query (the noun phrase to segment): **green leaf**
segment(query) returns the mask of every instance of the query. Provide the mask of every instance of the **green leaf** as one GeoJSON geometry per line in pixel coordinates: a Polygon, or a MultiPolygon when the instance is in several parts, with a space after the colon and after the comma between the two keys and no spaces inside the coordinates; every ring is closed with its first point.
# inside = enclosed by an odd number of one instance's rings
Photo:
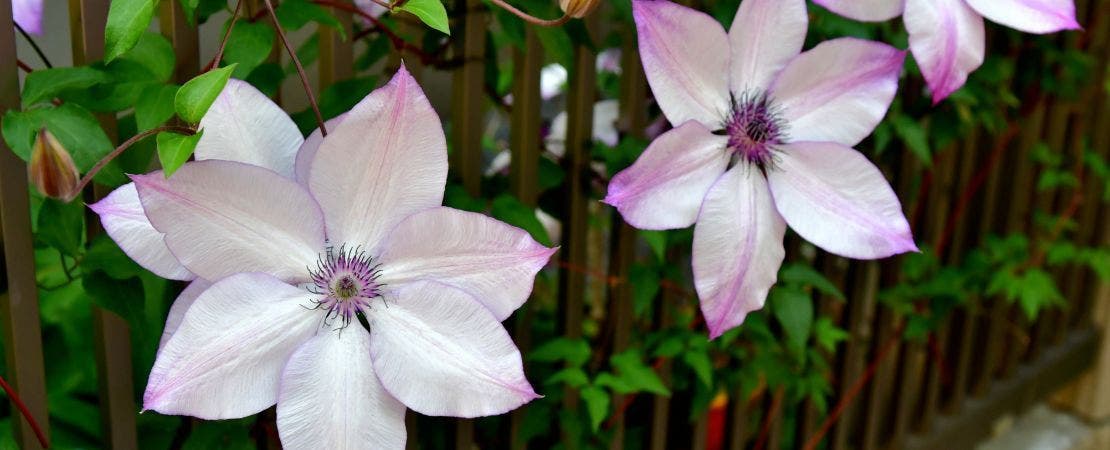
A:
{"type": "Polygon", "coordinates": [[[705,386],[712,387],[713,383],[712,379],[713,367],[712,361],[709,355],[707,345],[699,349],[692,349],[682,354],[681,357],[682,361],[692,369],[698,378],[705,386]]]}
{"type": "Polygon", "coordinates": [[[833,297],[839,300],[846,300],[845,295],[829,280],[823,275],[808,265],[796,263],[792,263],[783,268],[780,274],[780,278],[781,282],[789,284],[791,283],[806,286],[810,286],[822,293],[833,297]]]}
{"type": "Polygon", "coordinates": [[[190,124],[198,124],[225,86],[236,66],[233,64],[226,67],[215,69],[197,76],[184,84],[178,91],[175,98],[175,110],[180,118],[190,124]]]}
{"type": "Polygon", "coordinates": [[[104,234],[100,234],[90,242],[81,262],[82,270],[88,272],[100,270],[112,278],[120,280],[136,277],[144,270],[125,254],[111,238],[104,234]]]}
{"type": "Polygon", "coordinates": [[[829,352],[833,352],[838,343],[848,339],[850,335],[847,331],[836,326],[829,317],[820,317],[814,324],[813,332],[815,341],[820,347],[829,352]]]}
{"type": "Polygon", "coordinates": [[[670,396],[670,391],[652,368],[644,363],[642,356],[638,349],[631,349],[615,355],[610,358],[611,365],[618,370],[619,379],[635,391],[644,391],[666,396],[670,396]]]}
{"type": "Polygon", "coordinates": [[[555,384],[564,384],[572,388],[578,388],[589,383],[589,378],[585,371],[579,367],[567,367],[555,373],[543,382],[548,385],[555,384]]]}
{"type": "Polygon", "coordinates": [[[920,123],[915,120],[911,117],[906,115],[898,115],[893,118],[892,122],[895,132],[902,140],[909,150],[928,166],[932,164],[932,157],[927,135],[925,130],[920,123]]]}
{"type": "Polygon", "coordinates": [[[190,136],[175,133],[163,132],[158,134],[156,138],[157,142],[157,152],[164,172],[164,176],[168,178],[189,159],[196,147],[198,141],[203,133],[203,130],[190,136]]]}
{"type": "Polygon", "coordinates": [[[789,348],[798,353],[802,353],[809,338],[814,315],[814,311],[812,299],[808,293],[791,289],[778,288],[773,290],[770,296],[774,315],[785,331],[789,348]]]}
{"type": "Polygon", "coordinates": [[[102,71],[89,67],[64,67],[35,70],[26,76],[22,93],[22,102],[24,109],[39,102],[49,101],[63,91],[78,89],[86,89],[95,85],[110,81],[109,77],[102,71]]]}
{"type": "Polygon", "coordinates": [[[81,252],[84,234],[84,206],[79,202],[64,203],[53,199],[46,199],[39,212],[36,238],[70,256],[78,256],[81,252]]]}
{"type": "Polygon", "coordinates": [[[608,417],[611,399],[608,392],[601,388],[596,386],[588,386],[579,392],[586,406],[589,416],[592,428],[595,432],[599,430],[601,423],[608,417]]]}
{"type": "Polygon", "coordinates": [[[411,13],[417,17],[428,26],[445,34],[450,35],[447,12],[441,0],[409,0],[397,9],[411,13]]]}
{"type": "Polygon", "coordinates": [[[275,12],[281,25],[288,31],[294,31],[300,29],[310,22],[316,22],[331,28],[339,33],[341,39],[346,40],[345,30],[337,18],[322,6],[303,0],[285,0],[278,5],[275,12]]]}
{"type": "Polygon", "coordinates": [[[493,217],[528,231],[535,240],[546,246],[550,246],[551,242],[550,238],[546,230],[535,214],[535,208],[526,205],[515,197],[508,194],[502,194],[493,200],[492,207],[490,213],[493,217]]]}
{"type": "Polygon", "coordinates": [[[666,231],[642,230],[639,233],[648,244],[658,261],[663,262],[666,256],[667,238],[666,231]]]}
{"type": "Polygon", "coordinates": [[[256,23],[241,21],[236,24],[229,37],[223,57],[224,61],[229,64],[237,64],[232,76],[239,79],[244,79],[257,67],[266,61],[274,44],[275,38],[275,31],[269,24],[260,22],[256,23]]]}
{"type": "Polygon", "coordinates": [[[528,359],[533,361],[546,362],[554,362],[563,361],[572,366],[580,366],[584,364],[588,361],[591,355],[591,350],[588,343],[582,339],[572,339],[564,337],[560,337],[547,342],[528,353],[528,359]]]}
{"type": "Polygon", "coordinates": [[[136,120],[137,131],[142,132],[153,128],[167,122],[174,114],[174,100],[178,89],[176,85],[153,84],[146,87],[142,92],[134,108],[134,112],[136,120]]]}
{"type": "Polygon", "coordinates": [[[58,106],[20,111],[9,110],[3,118],[2,129],[4,139],[15,154],[25,161],[29,160],[32,145],[36,134],[42,127],[46,127],[72,156],[79,171],[83,173],[114,148],[107,136],[94,116],[79,105],[68,103],[58,106]]]}
{"type": "Polygon", "coordinates": [[[112,0],[109,10],[105,30],[105,61],[110,62],[134,47],[150,24],[157,1],[153,0],[112,0]]]}
{"type": "Polygon", "coordinates": [[[109,69],[118,64],[126,62],[142,68],[146,74],[146,78],[132,81],[148,82],[168,82],[173,75],[175,67],[176,59],[172,45],[168,39],[156,32],[145,32],[133,48],[108,65],[109,69]]]}

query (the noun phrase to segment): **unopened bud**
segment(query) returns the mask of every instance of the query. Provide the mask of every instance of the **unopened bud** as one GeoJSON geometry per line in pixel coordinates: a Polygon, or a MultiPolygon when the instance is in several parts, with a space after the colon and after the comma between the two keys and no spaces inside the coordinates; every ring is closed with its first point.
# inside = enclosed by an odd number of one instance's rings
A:
{"type": "Polygon", "coordinates": [[[57,199],[70,200],[74,194],[80,179],[80,175],[71,156],[56,138],[44,128],[37,135],[33,147],[28,168],[30,181],[45,196],[57,199]]]}
{"type": "Polygon", "coordinates": [[[599,5],[599,0],[560,0],[560,7],[568,16],[575,18],[583,18],[599,5]]]}

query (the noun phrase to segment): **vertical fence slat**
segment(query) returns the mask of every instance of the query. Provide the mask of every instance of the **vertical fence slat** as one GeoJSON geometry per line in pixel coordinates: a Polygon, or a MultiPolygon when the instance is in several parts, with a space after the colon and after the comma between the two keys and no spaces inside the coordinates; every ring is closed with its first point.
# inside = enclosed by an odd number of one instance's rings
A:
{"type": "MultiPolygon", "coordinates": [[[[129,326],[125,320],[113,312],[93,306],[94,346],[100,393],[102,430],[106,446],[115,449],[137,449],[136,411],[132,373],[131,348],[129,326]]],[[[109,0],[70,0],[70,18],[74,65],[86,64],[102,58],[104,50],[104,32],[109,4],[109,0]]],[[[99,119],[109,137],[116,137],[115,116],[102,114],[99,119]]],[[[98,220],[93,215],[88,222],[87,234],[91,237],[101,233],[98,220]]],[[[108,193],[101,186],[94,186],[93,198],[99,198],[108,193]]]]}
{"type": "Polygon", "coordinates": [[[330,7],[330,11],[338,20],[343,32],[329,26],[319,25],[319,61],[318,74],[319,90],[321,91],[338,81],[350,78],[353,74],[353,53],[352,13],[348,11],[330,7]],[[346,39],[342,39],[345,34],[346,39]]]}
{"type": "MultiPolygon", "coordinates": [[[[26,166],[0,139],[0,219],[3,233],[1,242],[4,251],[7,292],[0,297],[0,320],[3,330],[3,343],[7,371],[4,375],[12,387],[18,394],[48,437],[49,427],[45,382],[39,306],[37,292],[26,166]]],[[[15,31],[10,25],[0,29],[0,60],[9,62],[0,66],[0,110],[18,109],[20,105],[20,91],[16,60],[15,31]]],[[[37,449],[41,447],[32,429],[12,404],[12,422],[16,444],[25,449],[37,449]]],[[[0,0],[0,23],[10,24],[12,20],[12,6],[10,1],[0,0]]]]}
{"type": "Polygon", "coordinates": [[[189,25],[186,15],[181,6],[180,2],[167,0],[162,2],[159,22],[162,35],[169,39],[173,47],[176,58],[173,79],[178,83],[185,83],[199,71],[199,44],[197,27],[189,25]]]}

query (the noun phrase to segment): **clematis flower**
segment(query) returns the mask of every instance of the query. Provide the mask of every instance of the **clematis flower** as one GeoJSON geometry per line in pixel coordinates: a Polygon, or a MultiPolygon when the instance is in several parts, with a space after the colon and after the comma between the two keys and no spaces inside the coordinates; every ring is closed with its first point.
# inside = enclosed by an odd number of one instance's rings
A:
{"type": "MultiPolygon", "coordinates": [[[[174,303],[144,397],[144,409],[209,419],[243,418],[277,404],[278,431],[286,448],[403,448],[405,408],[425,414],[473,417],[504,413],[538,397],[524,376],[520,353],[500,323],[529,297],[535,275],[555,251],[539,245],[524,231],[479,214],[441,207],[447,172],[446,141],[438,118],[415,80],[402,68],[388,85],[373,92],[345,115],[330,121],[326,139],[317,132],[304,141],[282,110],[245,83],[229,85],[206,116],[196,162],[184,164],[170,180],[158,172],[132,177],[144,216],[129,218],[133,225],[145,217],[169,255],[196,279],[174,303]]],[[[121,221],[128,192],[94,205],[105,224],[121,221]]],[[[143,245],[116,238],[126,250],[150,261],[157,238],[143,245]]]]}
{"type": "Polygon", "coordinates": [[[802,237],[832,253],[858,259],[881,258],[916,249],[898,199],[880,171],[852,147],[866,137],[882,119],[895,94],[905,53],[884,44],[848,38],[827,41],[801,54],[808,21],[804,0],[744,0],[728,33],[709,15],[666,1],[633,0],[633,7],[644,70],[659,106],[674,128],[655,139],[633,165],[612,178],[605,202],[618,208],[624,219],[637,228],[656,230],[694,227],[693,272],[700,305],[713,338],[742,323],[748,312],[761,308],[784,257],[783,239],[787,223],[802,237]]]}
{"type": "Polygon", "coordinates": [[[999,24],[1029,33],[1043,34],[1082,27],[1076,21],[1074,0],[815,0],[815,2],[840,15],[860,21],[885,21],[901,15],[909,36],[909,45],[932,93],[934,105],[964,85],[968,76],[983,63],[985,55],[985,36],[984,17],[999,24]]]}
{"type": "Polygon", "coordinates": [[[27,32],[32,34],[39,35],[43,33],[42,23],[43,13],[43,0],[13,0],[11,5],[14,22],[27,32]]]}

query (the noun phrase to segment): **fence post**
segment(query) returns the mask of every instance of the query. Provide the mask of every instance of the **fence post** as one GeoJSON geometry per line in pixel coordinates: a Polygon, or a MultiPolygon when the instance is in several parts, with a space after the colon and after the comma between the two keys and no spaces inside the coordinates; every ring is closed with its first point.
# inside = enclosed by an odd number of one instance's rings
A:
{"type": "MultiPolygon", "coordinates": [[[[35,272],[33,241],[31,229],[27,174],[24,163],[0,139],[0,218],[3,232],[1,241],[4,252],[4,264],[8,291],[0,297],[0,319],[7,370],[4,375],[26,405],[45,434],[49,437],[49,424],[45,384],[40,317],[35,272]]],[[[0,23],[9,24],[0,29],[0,60],[9,62],[0,66],[0,111],[17,110],[20,106],[20,89],[16,61],[15,33],[12,25],[12,5],[10,1],[0,0],[0,23]]],[[[21,418],[13,404],[10,409],[16,444],[23,449],[37,449],[41,447],[30,425],[21,418]]]]}
{"type": "MultiPolygon", "coordinates": [[[[131,348],[129,326],[125,320],[112,312],[93,305],[94,345],[101,404],[101,422],[106,446],[115,449],[137,449],[136,409],[132,373],[131,348]]],[[[73,44],[73,60],[75,65],[85,64],[102,58],[104,50],[104,27],[106,23],[109,4],[109,0],[70,0],[71,37],[73,44]]],[[[102,115],[98,118],[109,137],[117,138],[115,115],[102,115]]],[[[87,233],[90,238],[103,232],[96,217],[90,216],[87,225],[87,233]]],[[[100,198],[107,194],[103,186],[95,185],[93,191],[93,199],[100,198]]]]}

